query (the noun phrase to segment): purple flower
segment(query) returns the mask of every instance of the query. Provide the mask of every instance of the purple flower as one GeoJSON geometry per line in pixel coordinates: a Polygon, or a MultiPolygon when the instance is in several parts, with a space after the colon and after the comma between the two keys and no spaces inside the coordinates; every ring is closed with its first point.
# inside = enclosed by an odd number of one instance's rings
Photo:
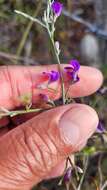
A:
{"type": "Polygon", "coordinates": [[[55,71],[51,71],[49,72],[43,72],[43,74],[45,74],[49,76],[49,79],[48,84],[49,84],[58,80],[60,76],[59,73],[60,72],[55,71]]]}
{"type": "Polygon", "coordinates": [[[67,181],[68,183],[72,175],[72,169],[73,168],[69,167],[66,172],[64,176],[64,180],[65,184],[67,181]]]}
{"type": "Polygon", "coordinates": [[[78,61],[76,60],[72,60],[71,59],[70,64],[73,69],[73,71],[77,72],[78,70],[79,72],[80,66],[80,65],[78,61]]]}
{"type": "Polygon", "coordinates": [[[51,4],[51,8],[55,15],[58,17],[60,16],[63,8],[63,4],[57,1],[55,1],[51,4]]]}
{"type": "Polygon", "coordinates": [[[98,133],[102,133],[106,131],[105,130],[103,123],[100,121],[99,120],[99,124],[98,124],[96,132],[98,133]]]}
{"type": "Polygon", "coordinates": [[[78,74],[80,67],[80,65],[78,61],[76,60],[71,60],[69,63],[70,65],[64,68],[69,77],[74,81],[72,82],[78,82],[79,80],[78,74]]]}

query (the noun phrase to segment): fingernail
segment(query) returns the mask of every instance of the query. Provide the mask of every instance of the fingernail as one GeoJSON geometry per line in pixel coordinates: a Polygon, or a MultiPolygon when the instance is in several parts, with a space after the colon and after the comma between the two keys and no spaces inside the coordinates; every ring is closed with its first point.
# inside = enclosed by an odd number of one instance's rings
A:
{"type": "Polygon", "coordinates": [[[60,120],[59,125],[60,130],[61,138],[63,138],[63,139],[66,144],[75,145],[77,143],[80,136],[80,133],[78,125],[77,126],[76,122],[74,124],[74,119],[75,117],[75,122],[76,120],[76,114],[78,118],[78,112],[75,113],[75,114],[71,111],[73,110],[68,110],[70,111],[66,111],[63,115],[60,120]]]}
{"type": "Polygon", "coordinates": [[[98,123],[98,117],[95,111],[90,107],[86,105],[77,104],[79,105],[77,106],[75,106],[70,109],[64,113],[60,119],[59,124],[60,132],[61,136],[65,142],[66,143],[70,145],[76,145],[76,146],[81,144],[85,142],[95,131],[97,127],[98,123]]]}

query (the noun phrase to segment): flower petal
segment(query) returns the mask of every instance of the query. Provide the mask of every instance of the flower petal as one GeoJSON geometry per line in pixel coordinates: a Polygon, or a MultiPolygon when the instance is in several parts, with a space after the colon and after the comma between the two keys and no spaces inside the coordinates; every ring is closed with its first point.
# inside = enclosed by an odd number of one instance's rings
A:
{"type": "Polygon", "coordinates": [[[97,127],[97,131],[95,132],[101,133],[105,132],[105,129],[103,124],[100,120],[99,123],[97,127]]]}
{"type": "Polygon", "coordinates": [[[80,67],[80,65],[78,61],[74,59],[75,60],[71,60],[70,63],[71,67],[72,66],[74,71],[77,72],[75,71],[79,71],[80,67]]]}
{"type": "Polygon", "coordinates": [[[55,71],[51,71],[49,72],[43,72],[43,74],[48,76],[49,78],[48,84],[49,82],[49,84],[56,81],[60,78],[60,76],[59,72],[55,71]]]}
{"type": "Polygon", "coordinates": [[[72,169],[73,168],[69,167],[66,172],[64,176],[64,182],[69,182],[70,179],[72,175],[72,169]]]}
{"type": "Polygon", "coordinates": [[[60,16],[63,8],[63,4],[59,2],[55,1],[54,1],[51,6],[51,8],[54,13],[57,17],[60,16]]]}

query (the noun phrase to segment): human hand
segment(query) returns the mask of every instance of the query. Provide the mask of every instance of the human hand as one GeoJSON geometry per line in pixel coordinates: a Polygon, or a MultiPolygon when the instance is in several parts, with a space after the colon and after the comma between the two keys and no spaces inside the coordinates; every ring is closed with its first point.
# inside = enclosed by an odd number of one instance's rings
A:
{"type": "MultiPolygon", "coordinates": [[[[61,106],[44,112],[40,114],[35,116],[31,119],[27,120],[30,116],[21,116],[21,120],[26,121],[22,124],[18,126],[10,131],[8,131],[7,125],[9,121],[8,118],[1,119],[0,124],[1,128],[0,131],[1,138],[0,136],[0,190],[29,190],[35,184],[36,184],[42,180],[50,177],[54,177],[61,174],[64,168],[64,162],[68,156],[81,149],[85,144],[87,140],[93,133],[95,131],[98,124],[98,118],[96,112],[90,107],[86,105],[80,104],[70,104],[72,105],[61,106]]],[[[21,106],[20,100],[18,102],[18,97],[24,94],[28,93],[32,93],[32,100],[33,102],[37,101],[39,90],[34,87],[42,80],[39,74],[46,70],[54,70],[58,67],[54,65],[49,66],[24,67],[20,66],[4,66],[0,68],[0,106],[10,110],[21,106]]],[[[89,95],[93,93],[101,86],[103,79],[102,74],[96,69],[82,66],[79,73],[80,81],[74,85],[71,86],[70,90],[70,94],[72,97],[76,97],[89,95]]],[[[59,89],[59,84],[56,82],[52,88],[59,89]]],[[[20,119],[20,117],[16,117],[16,122],[20,119]]],[[[59,93],[57,96],[52,98],[59,98],[59,93]]]]}

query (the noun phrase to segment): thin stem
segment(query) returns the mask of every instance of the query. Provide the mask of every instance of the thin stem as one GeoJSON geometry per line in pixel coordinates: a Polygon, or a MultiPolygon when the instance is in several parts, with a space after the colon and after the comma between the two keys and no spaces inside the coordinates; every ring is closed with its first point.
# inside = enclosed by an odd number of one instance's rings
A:
{"type": "Polygon", "coordinates": [[[77,170],[75,163],[74,164],[69,156],[68,158],[67,158],[69,162],[73,169],[74,168],[75,169],[75,173],[77,180],[79,180],[79,176],[77,170]]]}
{"type": "Polygon", "coordinates": [[[66,91],[65,96],[66,100],[68,95],[68,94],[70,87],[71,86],[69,86],[66,91]]]}
{"type": "Polygon", "coordinates": [[[70,182],[74,190],[77,190],[75,183],[74,184],[73,178],[70,182]]]}
{"type": "Polygon", "coordinates": [[[82,176],[78,187],[77,190],[81,190],[81,189],[84,179],[88,165],[89,160],[88,156],[86,156],[84,170],[84,172],[82,176]]]}
{"type": "Polygon", "coordinates": [[[59,185],[61,185],[64,179],[64,176],[66,172],[68,165],[68,161],[69,161],[67,157],[65,167],[63,172],[61,180],[59,181],[59,185]]]}
{"type": "Polygon", "coordinates": [[[51,36],[49,29],[47,28],[51,42],[53,47],[56,58],[58,65],[58,69],[60,74],[61,84],[62,94],[63,104],[65,104],[66,100],[65,94],[65,90],[64,81],[61,68],[61,64],[60,61],[59,56],[56,49],[53,38],[51,36]]]}
{"type": "Polygon", "coordinates": [[[4,113],[0,113],[0,118],[4,117],[5,116],[11,116],[12,117],[18,115],[29,113],[39,112],[43,110],[42,108],[38,109],[33,109],[23,110],[11,111],[7,111],[4,113]]]}
{"type": "MultiPolygon", "coordinates": [[[[58,68],[60,75],[61,84],[62,94],[63,103],[64,105],[66,101],[65,96],[65,92],[64,81],[62,73],[60,60],[59,57],[59,53],[58,55],[54,40],[54,30],[53,32],[54,28],[54,22],[53,20],[51,27],[52,27],[51,30],[53,31],[50,31],[50,26],[48,22],[44,23],[46,24],[46,28],[49,35],[50,40],[52,44],[53,48],[57,63],[58,63],[58,68]]],[[[51,6],[51,0],[48,0],[48,5],[51,6]]]]}
{"type": "Polygon", "coordinates": [[[71,83],[67,89],[65,94],[65,98],[67,98],[68,93],[71,86],[74,82],[71,82],[71,83]]]}
{"type": "Polygon", "coordinates": [[[104,184],[101,189],[102,190],[104,190],[107,186],[107,182],[106,180],[104,184]]]}
{"type": "Polygon", "coordinates": [[[46,28],[45,24],[41,21],[35,18],[34,18],[31,16],[25,13],[18,10],[15,10],[14,12],[23,16],[33,21],[34,22],[38,23],[39,24],[45,28],[46,28]]]}
{"type": "Polygon", "coordinates": [[[64,105],[66,101],[65,94],[65,90],[64,81],[62,73],[60,60],[58,54],[56,53],[55,44],[54,47],[54,52],[55,50],[56,57],[58,64],[58,69],[60,73],[61,85],[62,91],[62,95],[63,103],[64,105]]]}

